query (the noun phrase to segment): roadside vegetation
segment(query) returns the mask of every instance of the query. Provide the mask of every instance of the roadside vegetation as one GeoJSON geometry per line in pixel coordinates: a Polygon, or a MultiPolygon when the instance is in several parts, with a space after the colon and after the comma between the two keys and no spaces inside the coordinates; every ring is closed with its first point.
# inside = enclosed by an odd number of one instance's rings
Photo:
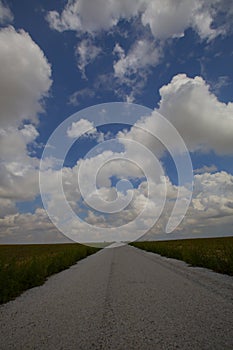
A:
{"type": "Polygon", "coordinates": [[[79,244],[54,244],[44,245],[0,245],[0,303],[6,302],[21,294],[26,289],[43,284],[48,276],[61,271],[67,268],[83,258],[98,251],[98,248],[86,246],[79,244]]]}
{"type": "Polygon", "coordinates": [[[217,272],[230,275],[233,275],[233,237],[223,237],[221,238],[209,238],[191,239],[179,240],[144,242],[133,242],[131,245],[144,250],[162,255],[171,258],[182,260],[193,266],[205,267],[217,272]]]}

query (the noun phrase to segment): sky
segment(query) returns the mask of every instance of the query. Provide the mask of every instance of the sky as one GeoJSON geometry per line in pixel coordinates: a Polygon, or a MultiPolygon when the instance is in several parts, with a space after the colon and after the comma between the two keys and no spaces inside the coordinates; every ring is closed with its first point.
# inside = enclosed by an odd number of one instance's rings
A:
{"type": "Polygon", "coordinates": [[[76,241],[80,242],[127,241],[138,239],[164,239],[198,237],[225,236],[233,234],[233,29],[233,4],[231,0],[90,0],[32,1],[0,0],[0,243],[36,243],[76,241]]]}

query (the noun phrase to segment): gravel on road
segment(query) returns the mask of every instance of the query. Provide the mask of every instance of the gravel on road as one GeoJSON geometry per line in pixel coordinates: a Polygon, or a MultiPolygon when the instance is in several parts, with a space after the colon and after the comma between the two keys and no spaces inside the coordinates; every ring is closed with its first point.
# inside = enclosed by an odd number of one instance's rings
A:
{"type": "Polygon", "coordinates": [[[201,349],[220,350],[233,349],[233,277],[218,274],[206,269],[190,267],[183,262],[167,258],[126,245],[122,247],[101,250],[97,253],[82,260],[70,268],[49,278],[44,285],[27,291],[15,300],[0,306],[0,350],[6,350],[10,349],[71,350],[111,349],[116,350],[194,349],[201,349]]]}

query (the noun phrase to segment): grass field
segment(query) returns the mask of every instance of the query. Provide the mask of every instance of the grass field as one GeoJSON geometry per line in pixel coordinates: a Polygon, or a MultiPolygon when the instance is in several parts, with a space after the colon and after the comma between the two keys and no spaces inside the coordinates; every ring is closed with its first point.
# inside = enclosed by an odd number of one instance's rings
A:
{"type": "Polygon", "coordinates": [[[181,260],[182,260],[193,266],[205,267],[217,272],[226,274],[233,275],[233,237],[225,237],[221,238],[210,238],[196,239],[174,240],[168,241],[138,242],[134,242],[130,244],[144,250],[160,254],[160,255],[181,260]]]}
{"type": "Polygon", "coordinates": [[[67,268],[79,260],[98,251],[99,249],[78,244],[53,244],[49,245],[0,245],[0,304],[13,299],[25,290],[29,288],[43,284],[48,276],[58,272],[67,268]]]}

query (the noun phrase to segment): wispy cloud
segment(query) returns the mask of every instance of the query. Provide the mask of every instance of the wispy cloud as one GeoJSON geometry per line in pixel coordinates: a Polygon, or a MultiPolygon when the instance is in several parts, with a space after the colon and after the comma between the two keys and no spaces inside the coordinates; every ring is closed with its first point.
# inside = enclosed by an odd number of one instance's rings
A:
{"type": "Polygon", "coordinates": [[[14,18],[13,14],[10,9],[9,7],[4,1],[0,0],[0,24],[12,23],[10,22],[12,22],[14,18]]]}
{"type": "Polygon", "coordinates": [[[194,174],[212,173],[217,171],[218,170],[216,166],[214,165],[206,166],[206,165],[200,168],[194,169],[194,174]]]}
{"type": "Polygon", "coordinates": [[[83,39],[77,46],[75,52],[75,56],[76,54],[78,68],[80,69],[82,76],[83,79],[87,79],[86,74],[86,66],[93,62],[96,58],[101,52],[101,48],[96,46],[90,38],[88,39],[83,39]]]}
{"type": "Polygon", "coordinates": [[[79,106],[82,100],[86,98],[90,99],[94,97],[95,95],[95,91],[89,88],[86,88],[79,90],[75,92],[70,96],[69,95],[68,104],[75,106],[79,106]]]}

